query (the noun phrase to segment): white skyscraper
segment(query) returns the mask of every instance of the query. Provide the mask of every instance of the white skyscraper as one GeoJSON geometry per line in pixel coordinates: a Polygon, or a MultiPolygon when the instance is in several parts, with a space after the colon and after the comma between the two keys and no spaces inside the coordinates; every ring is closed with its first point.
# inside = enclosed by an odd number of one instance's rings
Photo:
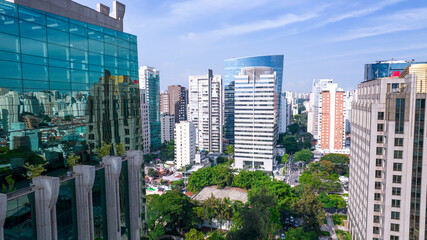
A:
{"type": "Polygon", "coordinates": [[[182,122],[175,124],[175,165],[180,168],[185,166],[189,164],[193,164],[195,160],[196,146],[196,132],[193,123],[186,121],[182,121],[182,122]]]}
{"type": "Polygon", "coordinates": [[[307,124],[311,126],[313,132],[309,132],[312,133],[314,138],[317,139],[321,136],[318,135],[319,121],[319,110],[320,104],[319,106],[319,101],[321,97],[321,92],[323,88],[325,88],[328,83],[333,83],[333,79],[314,79],[313,82],[312,88],[312,92],[310,98],[310,103],[313,114],[312,113],[313,118],[308,118],[308,121],[312,121],[313,122],[307,124]]]}
{"type": "Polygon", "coordinates": [[[196,130],[196,145],[201,150],[206,150],[212,152],[219,153],[223,151],[223,146],[222,141],[223,135],[222,98],[223,96],[222,91],[222,80],[221,75],[213,75],[212,70],[208,70],[208,75],[189,76],[189,106],[188,119],[193,123],[196,130]]]}
{"type": "Polygon", "coordinates": [[[240,75],[235,76],[235,162],[236,168],[257,168],[272,172],[275,158],[275,149],[278,137],[278,110],[277,77],[272,68],[264,67],[248,67],[242,69],[240,75]]]}
{"type": "Polygon", "coordinates": [[[150,150],[151,142],[150,131],[149,110],[148,103],[147,105],[145,94],[145,89],[140,89],[140,101],[141,121],[141,125],[143,144],[143,150],[144,154],[149,154],[151,149],[150,150]]]}
{"type": "Polygon", "coordinates": [[[348,210],[349,228],[353,239],[391,239],[412,240],[427,239],[427,173],[426,134],[427,125],[426,116],[427,64],[412,64],[400,73],[400,77],[392,77],[373,79],[360,83],[352,107],[351,151],[350,158],[349,194],[348,210]]]}
{"type": "Polygon", "coordinates": [[[175,116],[173,115],[166,114],[162,114],[160,117],[161,123],[161,143],[169,142],[174,139],[175,116]]]}

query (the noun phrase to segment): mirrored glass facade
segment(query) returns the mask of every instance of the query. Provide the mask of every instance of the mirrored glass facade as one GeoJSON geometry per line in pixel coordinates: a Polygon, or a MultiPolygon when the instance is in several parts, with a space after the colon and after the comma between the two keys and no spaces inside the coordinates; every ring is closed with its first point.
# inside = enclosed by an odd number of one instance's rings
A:
{"type": "MultiPolygon", "coordinates": [[[[64,167],[65,160],[70,153],[77,153],[83,163],[97,163],[96,148],[105,143],[122,143],[126,150],[141,150],[142,146],[138,76],[137,36],[44,12],[0,0],[0,150],[1,154],[0,165],[4,173],[13,173],[16,181],[21,181],[24,177],[18,173],[25,162],[34,163],[45,160],[50,164],[46,167],[51,171],[64,167]]],[[[0,179],[4,179],[6,174],[0,174],[0,179]]]]}
{"type": "Polygon", "coordinates": [[[398,77],[403,70],[408,66],[412,64],[420,63],[424,63],[425,62],[405,61],[396,61],[390,60],[392,61],[378,61],[374,63],[370,64],[365,64],[365,81],[368,81],[380,78],[394,77],[398,77]]]}
{"type": "Polygon", "coordinates": [[[234,103],[235,101],[234,96],[235,82],[234,77],[238,75],[243,67],[271,67],[276,74],[278,83],[277,88],[280,97],[282,86],[283,67],[284,59],[284,55],[268,55],[264,56],[244,57],[238,58],[228,59],[224,61],[224,77],[223,75],[224,91],[224,138],[230,142],[230,143],[234,143],[234,110],[235,106],[234,103]]]}

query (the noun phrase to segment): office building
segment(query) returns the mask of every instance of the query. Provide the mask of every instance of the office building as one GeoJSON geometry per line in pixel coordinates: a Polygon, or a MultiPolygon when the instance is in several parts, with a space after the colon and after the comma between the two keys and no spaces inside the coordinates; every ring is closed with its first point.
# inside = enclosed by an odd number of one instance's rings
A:
{"type": "Polygon", "coordinates": [[[159,71],[152,67],[144,66],[139,67],[140,87],[141,89],[145,89],[146,101],[149,107],[150,133],[151,149],[159,149],[161,146],[161,134],[160,111],[160,80],[159,71]]]}
{"type": "Polygon", "coordinates": [[[279,133],[286,133],[287,129],[287,126],[290,125],[292,116],[291,105],[292,104],[288,104],[288,101],[286,97],[286,93],[282,93],[281,96],[281,104],[279,114],[280,114],[279,121],[279,133]]]}
{"type": "Polygon", "coordinates": [[[321,90],[319,102],[319,115],[317,116],[318,122],[318,131],[317,136],[319,136],[317,148],[325,153],[348,153],[348,149],[345,148],[345,123],[344,114],[345,90],[339,89],[337,83],[329,83],[321,90]]]}
{"type": "Polygon", "coordinates": [[[313,82],[312,88],[312,92],[310,98],[310,105],[312,113],[313,118],[308,118],[308,121],[312,121],[313,122],[307,124],[311,126],[312,132],[309,133],[311,133],[315,139],[319,139],[319,120],[320,122],[319,115],[319,110],[320,106],[319,101],[320,103],[322,89],[324,89],[327,85],[328,84],[333,83],[333,79],[314,79],[313,82]]]}
{"type": "MultiPolygon", "coordinates": [[[[277,85],[277,92],[279,97],[282,90],[282,79],[283,73],[284,55],[267,55],[265,56],[261,56],[243,57],[228,59],[224,61],[224,139],[231,143],[234,143],[234,115],[235,103],[234,94],[235,76],[240,74],[242,68],[247,67],[269,67],[273,68],[273,71],[276,72],[278,84],[277,85]]],[[[280,96],[278,101],[279,105],[280,110],[280,96]]]]}
{"type": "Polygon", "coordinates": [[[385,60],[377,61],[373,63],[365,65],[365,81],[367,81],[374,80],[379,78],[398,77],[404,69],[408,66],[412,64],[416,64],[425,63],[427,62],[416,62],[412,59],[411,61],[399,60],[392,59],[390,60],[385,60]]]}
{"type": "Polygon", "coordinates": [[[426,125],[425,116],[425,107],[427,88],[427,64],[411,64],[402,71],[398,77],[380,78],[360,83],[352,107],[351,132],[352,136],[350,162],[349,191],[349,228],[353,239],[426,239],[426,224],[427,220],[426,209],[427,175],[424,173],[427,161],[424,143],[426,125]]]}
{"type": "Polygon", "coordinates": [[[273,68],[261,67],[248,67],[242,69],[240,74],[235,77],[234,85],[235,87],[235,120],[234,124],[235,134],[235,167],[243,169],[249,168],[252,169],[261,169],[267,171],[272,171],[276,155],[275,149],[278,138],[278,110],[277,78],[276,73],[273,68]]]}
{"type": "Polygon", "coordinates": [[[162,113],[160,118],[161,120],[161,143],[169,142],[174,139],[174,135],[175,119],[174,115],[163,114],[162,113]]]}
{"type": "MultiPolygon", "coordinates": [[[[114,0],[111,14],[109,7],[101,4],[94,10],[69,0],[0,0],[0,102],[1,126],[0,141],[3,147],[1,183],[5,183],[5,177],[12,173],[17,191],[0,194],[0,239],[141,239],[141,231],[146,233],[144,175],[140,170],[142,166],[142,142],[138,80],[137,36],[123,32],[124,5],[114,0]],[[108,157],[100,159],[97,148],[103,143],[124,144],[127,157],[108,157]],[[28,180],[24,177],[28,173],[21,167],[25,163],[35,164],[43,161],[47,162],[45,175],[28,180]],[[65,165],[67,158],[72,154],[77,154],[80,164],[71,168],[65,165]]],[[[112,147],[110,154],[117,155],[117,151],[112,147]]]]}
{"type": "Polygon", "coordinates": [[[184,121],[175,124],[175,163],[176,167],[180,168],[190,164],[194,164],[195,160],[196,146],[196,131],[194,126],[192,122],[184,121]]]}
{"type": "Polygon", "coordinates": [[[222,80],[221,75],[213,75],[212,70],[209,69],[207,75],[201,75],[189,76],[189,120],[193,123],[196,130],[196,145],[199,149],[215,153],[222,153],[223,149],[223,145],[222,140],[223,136],[222,121],[222,80]]]}
{"type": "Polygon", "coordinates": [[[170,97],[170,101],[169,114],[175,116],[175,122],[177,123],[181,121],[186,121],[187,119],[187,112],[188,96],[188,92],[186,88],[179,85],[170,85],[172,86],[168,86],[168,93],[170,97]]]}
{"type": "Polygon", "coordinates": [[[146,103],[145,89],[140,89],[140,99],[141,105],[140,109],[141,113],[141,126],[143,141],[143,153],[148,155],[151,151],[150,147],[151,147],[150,125],[149,116],[149,106],[147,102],[146,103]]]}
{"type": "Polygon", "coordinates": [[[166,92],[162,91],[160,94],[160,114],[169,114],[170,112],[170,95],[166,92]]]}

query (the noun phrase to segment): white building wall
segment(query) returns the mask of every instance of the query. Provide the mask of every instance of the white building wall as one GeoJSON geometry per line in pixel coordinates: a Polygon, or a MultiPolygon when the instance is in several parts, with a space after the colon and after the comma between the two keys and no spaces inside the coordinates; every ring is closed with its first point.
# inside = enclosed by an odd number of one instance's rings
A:
{"type": "Polygon", "coordinates": [[[310,99],[311,107],[311,108],[313,112],[313,117],[314,117],[312,121],[313,127],[312,133],[315,139],[319,138],[318,132],[319,124],[319,117],[318,119],[319,113],[319,108],[321,105],[319,102],[321,98],[321,92],[323,88],[325,88],[328,83],[332,83],[334,79],[315,79],[313,80],[312,91],[312,99],[310,99]]]}
{"type": "Polygon", "coordinates": [[[280,116],[279,121],[280,119],[279,128],[279,133],[284,133],[287,131],[287,127],[290,123],[291,115],[290,107],[291,105],[287,103],[286,93],[282,93],[281,96],[280,116]]]}
{"type": "Polygon", "coordinates": [[[272,171],[276,155],[275,151],[278,135],[278,114],[277,101],[278,96],[276,92],[277,78],[275,73],[272,68],[260,67],[242,68],[241,74],[235,77],[235,164],[236,168],[258,168],[268,171],[272,171]]]}
{"type": "Polygon", "coordinates": [[[163,114],[160,116],[161,124],[161,143],[169,142],[174,139],[174,134],[175,120],[175,116],[173,115],[163,114]]]}
{"type": "Polygon", "coordinates": [[[223,149],[223,122],[222,93],[222,79],[220,75],[213,75],[211,70],[209,70],[207,75],[189,76],[189,104],[188,119],[193,123],[196,130],[196,145],[201,150],[205,150],[216,153],[222,153],[223,149]]]}
{"type": "Polygon", "coordinates": [[[195,162],[196,144],[196,132],[193,123],[186,121],[185,121],[175,124],[175,164],[178,168],[183,167],[189,164],[193,164],[195,162]]]}

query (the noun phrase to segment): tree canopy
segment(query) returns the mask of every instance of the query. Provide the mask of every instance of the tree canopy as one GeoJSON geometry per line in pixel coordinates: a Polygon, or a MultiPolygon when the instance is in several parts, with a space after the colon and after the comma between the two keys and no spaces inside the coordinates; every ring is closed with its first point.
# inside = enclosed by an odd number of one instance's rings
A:
{"type": "Polygon", "coordinates": [[[294,154],[294,161],[298,161],[296,162],[302,161],[306,163],[310,162],[311,158],[313,157],[313,153],[308,149],[302,149],[294,154]]]}

